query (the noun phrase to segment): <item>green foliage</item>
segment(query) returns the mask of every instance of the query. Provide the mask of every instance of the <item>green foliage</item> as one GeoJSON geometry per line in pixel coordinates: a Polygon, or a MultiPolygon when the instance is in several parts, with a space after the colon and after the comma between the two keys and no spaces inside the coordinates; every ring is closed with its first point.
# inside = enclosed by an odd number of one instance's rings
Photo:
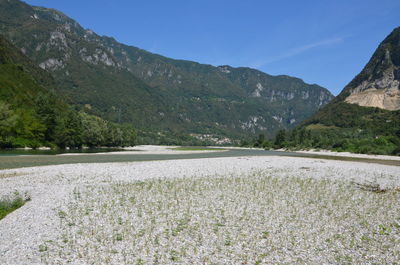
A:
{"type": "Polygon", "coordinates": [[[242,147],[249,147],[251,146],[250,142],[252,141],[246,139],[242,139],[241,141],[240,139],[239,146],[242,147]]]}
{"type": "Polygon", "coordinates": [[[370,130],[374,133],[380,135],[395,135],[400,133],[400,111],[390,111],[377,108],[367,107],[361,107],[355,104],[350,104],[343,102],[339,102],[335,103],[331,103],[322,109],[310,119],[304,122],[304,126],[315,124],[321,124],[325,126],[331,126],[341,128],[358,128],[364,130],[370,130]]]}
{"type": "Polygon", "coordinates": [[[136,144],[136,133],[133,127],[129,124],[117,124],[110,122],[104,120],[98,117],[94,116],[81,112],[80,115],[82,120],[82,124],[84,129],[83,134],[83,138],[86,145],[90,147],[101,146],[132,146],[136,144]]]}
{"type": "Polygon", "coordinates": [[[271,149],[273,146],[271,142],[267,140],[264,140],[263,145],[262,143],[262,148],[266,149],[267,150],[271,149]]]}
{"type": "Polygon", "coordinates": [[[277,134],[276,135],[275,139],[274,144],[276,148],[281,148],[285,146],[286,144],[286,131],[284,130],[279,130],[277,134]]]}
{"type": "Polygon", "coordinates": [[[104,143],[106,139],[106,135],[107,127],[105,121],[98,117],[89,115],[85,113],[80,113],[82,121],[82,125],[84,130],[83,137],[84,142],[90,147],[100,146],[104,143]]]}
{"type": "Polygon", "coordinates": [[[0,200],[0,220],[13,211],[21,207],[25,204],[26,201],[20,196],[16,196],[15,198],[11,199],[6,199],[0,200]]]}
{"type": "MultiPolygon", "coordinates": [[[[46,131],[46,127],[44,123],[40,119],[33,109],[17,109],[16,112],[17,118],[18,116],[17,122],[14,128],[14,132],[16,136],[26,139],[30,139],[34,143],[39,143],[44,137],[44,132],[46,131]]],[[[30,147],[36,147],[35,145],[30,147]]]]}
{"type": "Polygon", "coordinates": [[[7,135],[12,129],[15,125],[17,121],[17,115],[15,115],[14,111],[10,109],[9,105],[4,102],[0,101],[0,139],[1,139],[7,135]]]}
{"type": "Polygon", "coordinates": [[[74,148],[78,148],[82,146],[83,142],[82,136],[83,132],[83,127],[82,122],[77,112],[69,110],[69,111],[64,112],[59,116],[57,117],[55,130],[54,135],[55,143],[61,148],[70,147],[74,148]]]}
{"type": "Polygon", "coordinates": [[[400,138],[396,136],[386,136],[384,135],[378,136],[370,130],[365,130],[349,128],[339,128],[333,129],[313,130],[302,128],[293,130],[290,133],[290,140],[286,142],[286,147],[290,148],[301,149],[315,148],[316,149],[328,149],[341,152],[344,151],[355,153],[375,154],[386,155],[399,155],[400,138]],[[300,140],[302,135],[304,135],[301,142],[300,140]]]}
{"type": "Polygon", "coordinates": [[[265,140],[265,135],[263,134],[259,134],[258,138],[255,143],[254,146],[255,147],[262,147],[263,144],[265,140]]]}

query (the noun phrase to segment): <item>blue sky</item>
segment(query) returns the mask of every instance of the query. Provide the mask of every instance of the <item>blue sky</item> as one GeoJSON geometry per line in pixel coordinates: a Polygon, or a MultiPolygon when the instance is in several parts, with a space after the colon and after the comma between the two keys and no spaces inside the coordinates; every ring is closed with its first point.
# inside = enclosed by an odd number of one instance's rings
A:
{"type": "Polygon", "coordinates": [[[309,83],[315,83],[328,88],[335,96],[363,68],[381,41],[396,27],[400,26],[400,0],[394,0],[283,0],[279,1],[259,0],[156,0],[113,1],[105,0],[26,0],[28,4],[44,6],[57,9],[76,20],[85,28],[89,28],[101,35],[111,36],[122,43],[135,46],[162,55],[178,59],[185,59],[215,65],[249,66],[273,75],[284,74],[298,77],[309,83]]]}

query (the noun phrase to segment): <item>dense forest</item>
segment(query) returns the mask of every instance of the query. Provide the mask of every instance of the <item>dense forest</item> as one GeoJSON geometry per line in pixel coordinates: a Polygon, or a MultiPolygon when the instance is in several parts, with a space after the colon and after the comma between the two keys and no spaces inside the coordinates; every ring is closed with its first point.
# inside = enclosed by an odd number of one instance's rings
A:
{"type": "MultiPolygon", "coordinates": [[[[4,102],[0,101],[0,148],[20,148],[27,147],[36,148],[42,146],[65,148],[80,148],[83,146],[91,147],[104,146],[130,146],[135,144],[136,134],[131,125],[121,125],[109,122],[95,116],[89,115],[83,112],[79,112],[69,107],[62,108],[49,104],[37,104],[35,109],[17,108],[4,102]]],[[[42,101],[41,96],[36,101],[42,101]]]]}

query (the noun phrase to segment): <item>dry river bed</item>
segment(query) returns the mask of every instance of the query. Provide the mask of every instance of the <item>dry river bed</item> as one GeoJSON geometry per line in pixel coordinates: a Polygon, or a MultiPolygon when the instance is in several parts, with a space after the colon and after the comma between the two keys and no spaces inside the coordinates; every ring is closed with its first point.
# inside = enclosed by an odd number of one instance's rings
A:
{"type": "Polygon", "coordinates": [[[29,202],[0,221],[0,264],[400,264],[400,167],[380,164],[293,157],[260,156],[256,157],[233,157],[118,163],[68,164],[4,170],[0,170],[0,197],[12,196],[15,191],[31,198],[29,202]]]}

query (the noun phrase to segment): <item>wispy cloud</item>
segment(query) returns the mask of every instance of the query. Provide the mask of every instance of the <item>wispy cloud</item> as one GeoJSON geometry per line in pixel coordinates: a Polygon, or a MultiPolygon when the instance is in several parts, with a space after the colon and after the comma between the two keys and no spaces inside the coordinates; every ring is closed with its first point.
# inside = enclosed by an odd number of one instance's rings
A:
{"type": "Polygon", "coordinates": [[[341,37],[336,37],[338,38],[333,38],[324,40],[309,44],[294,48],[293,48],[289,50],[284,53],[274,57],[268,58],[269,59],[262,61],[254,62],[249,66],[252,67],[257,68],[273,62],[281,61],[281,60],[292,57],[318,47],[325,46],[333,45],[341,43],[345,40],[341,37]]]}

